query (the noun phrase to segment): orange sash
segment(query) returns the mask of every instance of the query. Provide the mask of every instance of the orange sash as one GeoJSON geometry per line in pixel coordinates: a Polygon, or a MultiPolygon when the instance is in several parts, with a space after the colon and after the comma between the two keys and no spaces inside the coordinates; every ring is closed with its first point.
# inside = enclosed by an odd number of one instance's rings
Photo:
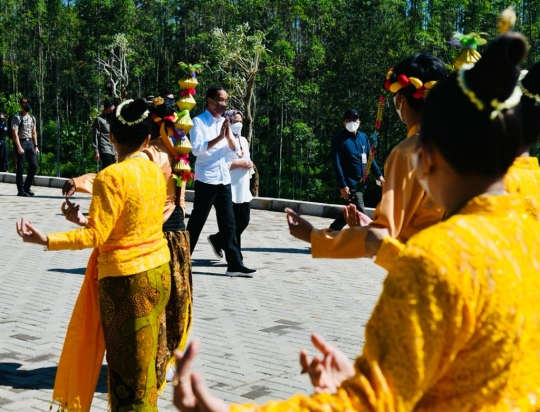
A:
{"type": "Polygon", "coordinates": [[[57,371],[53,393],[53,403],[57,403],[61,406],[58,410],[68,412],[89,412],[102,365],[105,351],[105,341],[101,325],[98,298],[97,263],[99,253],[98,249],[94,249],[89,259],[83,283],[73,311],[66,335],[57,371]]]}

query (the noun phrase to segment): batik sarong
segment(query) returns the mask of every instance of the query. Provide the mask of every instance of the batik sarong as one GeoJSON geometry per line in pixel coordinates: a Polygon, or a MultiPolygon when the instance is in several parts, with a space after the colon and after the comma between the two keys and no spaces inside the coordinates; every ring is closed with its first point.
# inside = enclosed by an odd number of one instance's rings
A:
{"type": "Polygon", "coordinates": [[[190,254],[189,231],[169,231],[164,233],[167,240],[171,256],[170,266],[171,272],[171,293],[165,309],[165,316],[160,319],[160,336],[156,364],[156,371],[158,383],[158,388],[164,388],[167,368],[174,360],[173,352],[177,349],[183,350],[187,342],[187,338],[192,324],[192,270],[190,254]]]}
{"type": "Polygon", "coordinates": [[[169,299],[171,287],[171,276],[169,263],[156,268],[130,276],[105,277],[99,280],[99,298],[100,314],[107,351],[106,356],[108,367],[110,409],[114,412],[133,411],[157,411],[158,383],[156,369],[156,358],[159,342],[159,329],[165,315],[165,307],[169,299]]]}

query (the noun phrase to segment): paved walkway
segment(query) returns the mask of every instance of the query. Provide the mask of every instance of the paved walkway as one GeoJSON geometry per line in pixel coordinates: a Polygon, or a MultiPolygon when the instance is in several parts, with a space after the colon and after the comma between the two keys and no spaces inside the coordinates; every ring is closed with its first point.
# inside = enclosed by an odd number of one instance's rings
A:
{"type": "MultiPolygon", "coordinates": [[[[360,353],[363,342],[363,329],[380,292],[384,272],[368,260],[313,260],[306,245],[288,235],[284,213],[253,210],[251,223],[243,237],[245,264],[260,270],[253,278],[230,278],[225,276],[225,263],[216,261],[205,239],[217,227],[213,213],[204,229],[194,254],[194,325],[190,338],[200,338],[202,347],[194,368],[202,373],[213,393],[231,402],[264,402],[270,399],[285,398],[297,392],[310,393],[308,377],[299,374],[298,355],[301,348],[310,348],[309,334],[315,330],[338,346],[352,359],[360,353]]],[[[76,251],[46,252],[39,246],[22,243],[14,228],[16,219],[22,215],[29,218],[46,233],[74,228],[60,213],[62,198],[59,189],[35,187],[35,198],[16,198],[16,185],[0,183],[0,389],[0,411],[48,411],[56,369],[68,321],[82,281],[90,250],[76,251]]],[[[91,411],[105,411],[107,406],[106,367],[104,365],[91,411]]],[[[161,411],[174,411],[170,384],[158,403],[161,411]]],[[[311,221],[318,227],[326,227],[331,220],[312,217],[311,221]]],[[[87,211],[90,197],[80,195],[77,200],[87,211]]]]}

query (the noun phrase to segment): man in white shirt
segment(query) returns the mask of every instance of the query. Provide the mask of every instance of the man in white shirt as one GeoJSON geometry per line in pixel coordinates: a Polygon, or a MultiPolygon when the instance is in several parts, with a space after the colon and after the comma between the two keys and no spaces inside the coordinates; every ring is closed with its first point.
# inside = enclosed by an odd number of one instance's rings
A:
{"type": "Polygon", "coordinates": [[[194,185],[195,193],[193,211],[188,222],[187,229],[190,234],[191,253],[193,253],[202,229],[205,223],[212,206],[215,207],[220,236],[219,243],[224,251],[228,266],[226,274],[230,276],[241,276],[250,275],[257,272],[244,266],[235,237],[236,228],[232,202],[230,169],[229,158],[229,153],[236,150],[235,144],[229,125],[229,120],[222,117],[227,107],[228,95],[224,88],[212,85],[206,92],[206,102],[207,110],[193,119],[193,127],[190,132],[193,154],[197,157],[195,165],[195,181],[194,185]]]}

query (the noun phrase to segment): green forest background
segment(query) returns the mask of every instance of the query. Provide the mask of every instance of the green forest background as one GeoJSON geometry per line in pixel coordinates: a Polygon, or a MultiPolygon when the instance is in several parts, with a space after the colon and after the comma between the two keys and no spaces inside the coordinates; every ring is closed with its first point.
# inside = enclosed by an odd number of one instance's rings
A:
{"type": "MultiPolygon", "coordinates": [[[[156,95],[164,88],[171,88],[178,95],[179,62],[204,63],[193,116],[203,111],[204,89],[217,83],[230,90],[230,105],[247,113],[243,134],[248,134],[253,159],[258,168],[259,195],[324,202],[337,202],[339,197],[330,159],[330,140],[341,127],[341,115],[347,108],[354,107],[361,113],[361,130],[371,135],[384,75],[389,68],[406,55],[421,51],[429,51],[450,65],[460,50],[446,44],[454,32],[486,32],[488,40],[496,37],[498,14],[510,4],[505,1],[467,0],[282,0],[0,0],[0,108],[11,114],[18,110],[18,97],[25,95],[33,101],[33,113],[37,118],[39,143],[42,149],[38,174],[69,177],[97,170],[91,147],[90,126],[104,100],[156,95]]],[[[540,0],[524,0],[513,3],[518,19],[515,29],[526,35],[531,43],[525,69],[540,58],[540,0]]],[[[405,132],[389,98],[386,105],[376,158],[381,166],[392,147],[404,136],[405,132]]],[[[377,202],[381,190],[370,180],[365,202],[371,207],[377,202]]]]}

